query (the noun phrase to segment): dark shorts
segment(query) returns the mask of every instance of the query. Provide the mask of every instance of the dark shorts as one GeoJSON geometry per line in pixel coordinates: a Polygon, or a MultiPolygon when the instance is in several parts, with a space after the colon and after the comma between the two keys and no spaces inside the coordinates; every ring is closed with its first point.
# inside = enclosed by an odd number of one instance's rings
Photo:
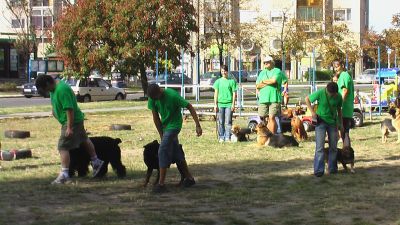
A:
{"type": "Polygon", "coordinates": [[[159,159],[159,164],[160,168],[169,168],[172,163],[177,163],[181,162],[185,160],[185,156],[182,150],[179,145],[178,136],[180,130],[168,130],[163,133],[163,135],[159,149],[158,153],[159,159]]]}
{"type": "Polygon", "coordinates": [[[61,134],[58,143],[58,150],[62,150],[67,151],[78,148],[80,145],[88,139],[85,128],[84,129],[84,124],[85,123],[81,122],[80,123],[74,124],[72,130],[73,128],[73,134],[72,136],[67,138],[65,135],[67,127],[67,125],[63,125],[61,128],[61,134]]]}

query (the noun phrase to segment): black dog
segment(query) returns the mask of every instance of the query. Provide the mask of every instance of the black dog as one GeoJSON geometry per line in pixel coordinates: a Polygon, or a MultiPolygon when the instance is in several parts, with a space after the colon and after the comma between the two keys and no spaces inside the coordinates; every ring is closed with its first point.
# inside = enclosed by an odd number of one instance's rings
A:
{"type": "Polygon", "coordinates": [[[268,145],[275,148],[290,147],[298,147],[299,145],[299,144],[293,136],[291,136],[280,134],[272,134],[272,132],[270,137],[269,135],[269,140],[268,145]]]}
{"type": "MultiPolygon", "coordinates": [[[[147,186],[147,184],[148,184],[153,171],[155,168],[158,172],[157,173],[157,177],[154,183],[154,185],[158,183],[160,174],[159,167],[159,163],[158,152],[160,144],[159,144],[157,140],[154,140],[154,141],[144,146],[143,156],[144,158],[144,163],[145,163],[147,167],[147,171],[145,181],[143,185],[143,186],[147,186]]],[[[182,169],[180,164],[178,163],[177,162],[177,167],[179,172],[181,176],[180,184],[182,183],[185,177],[182,169]]],[[[182,145],[179,145],[179,151],[183,151],[182,152],[184,155],[182,145]]]]}
{"type": "MultiPolygon", "coordinates": [[[[354,151],[353,148],[349,147],[342,148],[344,149],[337,148],[337,162],[340,162],[347,173],[348,169],[346,164],[350,164],[350,169],[351,173],[355,173],[354,166],[355,159],[354,155],[354,151]]],[[[329,148],[324,148],[325,161],[326,163],[328,162],[329,148]]]]}
{"type": "MultiPolygon", "coordinates": [[[[122,140],[118,138],[115,139],[110,137],[90,137],[90,139],[94,145],[96,152],[98,158],[104,161],[103,165],[96,177],[104,177],[108,170],[108,164],[110,163],[113,169],[117,174],[121,178],[126,176],[126,170],[125,166],[121,163],[121,151],[118,145],[122,140]]],[[[87,175],[88,171],[89,171],[88,167],[91,160],[89,154],[82,147],[70,151],[70,162],[69,173],[70,177],[74,176],[76,171],[78,172],[78,176],[82,177],[87,175]]]]}

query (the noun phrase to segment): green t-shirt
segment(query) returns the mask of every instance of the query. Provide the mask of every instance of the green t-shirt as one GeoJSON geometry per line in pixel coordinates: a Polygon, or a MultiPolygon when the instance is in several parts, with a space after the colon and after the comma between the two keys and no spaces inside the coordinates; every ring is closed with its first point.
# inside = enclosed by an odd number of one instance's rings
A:
{"type": "Polygon", "coordinates": [[[279,103],[282,101],[281,98],[281,87],[283,82],[285,78],[283,77],[286,77],[279,68],[273,68],[272,70],[264,69],[259,75],[257,79],[256,84],[258,84],[265,80],[271,79],[275,79],[277,83],[270,85],[268,85],[260,89],[259,90],[259,103],[279,103]]]}
{"type": "Polygon", "coordinates": [[[213,87],[217,92],[218,90],[218,107],[232,107],[233,94],[234,94],[237,89],[237,84],[235,80],[227,78],[222,77],[215,81],[213,87]]]}
{"type": "Polygon", "coordinates": [[[162,127],[163,131],[173,130],[178,129],[179,131],[182,127],[182,122],[183,122],[182,118],[181,109],[188,106],[189,102],[182,98],[178,93],[178,92],[172,89],[165,89],[160,99],[158,100],[154,100],[150,98],[148,100],[148,109],[155,111],[159,113],[161,117],[162,127]]]}
{"type": "Polygon", "coordinates": [[[339,88],[339,92],[343,97],[343,88],[345,88],[348,90],[348,94],[346,98],[343,102],[342,112],[344,118],[352,118],[353,114],[354,106],[354,84],[352,79],[348,72],[344,71],[340,75],[337,82],[339,88]]]}
{"type": "Polygon", "coordinates": [[[65,125],[67,121],[67,115],[66,110],[68,109],[72,109],[74,113],[74,124],[81,122],[84,120],[84,115],[81,111],[77,104],[76,96],[70,86],[63,81],[59,81],[59,82],[56,86],[54,91],[50,92],[50,96],[51,102],[55,117],[61,123],[59,124],[65,125]]]}
{"type": "Polygon", "coordinates": [[[334,126],[338,125],[338,109],[343,106],[342,105],[342,98],[340,94],[339,94],[335,97],[330,97],[326,90],[326,88],[317,91],[309,95],[309,100],[310,98],[311,103],[318,101],[318,106],[316,114],[325,122],[330,125],[334,126]],[[328,104],[328,100],[329,98],[329,102],[328,104]]]}

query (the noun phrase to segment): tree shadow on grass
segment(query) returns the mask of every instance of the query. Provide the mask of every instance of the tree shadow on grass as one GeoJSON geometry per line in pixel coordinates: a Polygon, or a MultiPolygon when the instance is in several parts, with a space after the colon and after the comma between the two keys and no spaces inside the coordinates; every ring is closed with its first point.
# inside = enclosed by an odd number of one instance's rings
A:
{"type": "Polygon", "coordinates": [[[98,224],[254,224],[370,224],[394,224],[399,218],[400,198],[398,194],[400,189],[400,165],[377,165],[369,167],[356,167],[356,174],[344,173],[340,165],[338,174],[317,178],[312,175],[312,160],[299,159],[284,161],[272,161],[267,160],[239,160],[235,161],[189,165],[197,180],[197,185],[187,189],[172,187],[179,177],[175,166],[168,171],[167,182],[169,192],[161,195],[150,194],[151,187],[145,188],[139,187],[143,180],[146,171],[129,170],[127,179],[117,179],[111,172],[108,179],[94,180],[88,178],[74,179],[73,185],[57,186],[48,185],[54,177],[46,177],[9,180],[0,184],[2,196],[0,216],[0,224],[84,224],[92,222],[98,224]]]}

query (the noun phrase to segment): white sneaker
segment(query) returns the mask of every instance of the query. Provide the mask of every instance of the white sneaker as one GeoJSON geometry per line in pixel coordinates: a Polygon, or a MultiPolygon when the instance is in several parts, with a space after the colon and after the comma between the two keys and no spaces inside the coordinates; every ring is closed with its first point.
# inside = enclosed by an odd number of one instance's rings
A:
{"type": "Polygon", "coordinates": [[[53,181],[50,183],[53,185],[66,184],[71,183],[71,179],[63,174],[64,173],[60,173],[58,177],[53,181]]]}
{"type": "Polygon", "coordinates": [[[221,143],[225,142],[225,140],[221,138],[219,139],[219,143],[221,143]]]}
{"type": "Polygon", "coordinates": [[[99,159],[94,163],[92,162],[93,173],[93,177],[96,177],[97,175],[100,171],[104,163],[105,162],[99,159]]]}

